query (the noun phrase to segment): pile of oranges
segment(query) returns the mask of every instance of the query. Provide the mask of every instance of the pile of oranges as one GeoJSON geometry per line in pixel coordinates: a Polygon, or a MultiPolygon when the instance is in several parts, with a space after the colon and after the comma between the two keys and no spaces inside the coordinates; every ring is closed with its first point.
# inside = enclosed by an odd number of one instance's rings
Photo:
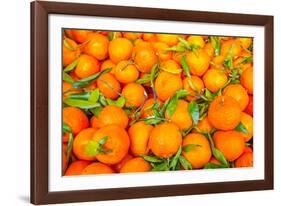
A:
{"type": "Polygon", "coordinates": [[[63,175],[80,175],[118,173],[202,169],[249,167],[253,166],[253,38],[248,38],[148,33],[120,32],[84,30],[64,30],[63,43],[63,133],[62,137],[63,145],[62,153],[63,157],[63,175]]]}

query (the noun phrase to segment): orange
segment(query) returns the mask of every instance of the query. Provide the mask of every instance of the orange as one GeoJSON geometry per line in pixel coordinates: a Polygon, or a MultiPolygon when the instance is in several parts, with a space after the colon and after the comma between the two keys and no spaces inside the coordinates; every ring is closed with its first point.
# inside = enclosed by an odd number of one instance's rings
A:
{"type": "Polygon", "coordinates": [[[174,60],[170,60],[172,59],[161,62],[160,68],[163,70],[173,74],[179,74],[183,71],[182,70],[178,63],[174,60]]]}
{"type": "Polygon", "coordinates": [[[146,100],[141,110],[141,117],[144,118],[148,117],[153,116],[153,112],[151,108],[155,102],[156,102],[154,98],[150,98],[146,100]]]}
{"type": "Polygon", "coordinates": [[[217,96],[211,103],[208,110],[208,119],[211,124],[212,125],[216,128],[222,130],[231,130],[235,128],[240,122],[241,118],[241,110],[239,104],[236,100],[231,97],[227,96],[217,96]]]}
{"type": "Polygon", "coordinates": [[[175,110],[171,116],[172,117],[169,117],[167,111],[165,114],[165,118],[170,120],[172,123],[176,124],[179,128],[180,129],[187,129],[191,127],[192,125],[192,120],[190,115],[188,111],[188,102],[187,102],[183,100],[179,100],[177,104],[176,110],[175,110]]]}
{"type": "Polygon", "coordinates": [[[90,76],[98,72],[99,72],[100,65],[98,60],[91,56],[83,54],[83,55],[80,56],[79,59],[78,63],[74,71],[75,71],[76,76],[82,79],[90,76]]]}
{"type": "Polygon", "coordinates": [[[246,129],[247,129],[248,133],[249,134],[242,133],[244,137],[246,143],[247,142],[253,137],[253,120],[252,116],[249,115],[249,114],[242,112],[241,118],[241,122],[246,129]]]}
{"type": "Polygon", "coordinates": [[[249,38],[243,37],[245,38],[238,38],[238,40],[239,40],[242,47],[246,49],[248,49],[252,43],[253,41],[253,39],[248,37],[249,38]]]}
{"type": "Polygon", "coordinates": [[[175,34],[156,34],[156,37],[158,41],[166,43],[169,46],[173,46],[177,44],[178,42],[178,38],[179,36],[175,34]]]}
{"type": "Polygon", "coordinates": [[[116,65],[114,73],[117,80],[120,82],[125,84],[134,82],[138,79],[139,75],[139,72],[135,65],[130,62],[131,61],[123,60],[125,61],[121,61],[116,65]]]}
{"type": "Polygon", "coordinates": [[[151,46],[139,46],[136,50],[134,58],[134,61],[136,65],[138,70],[141,72],[145,73],[149,73],[151,70],[154,64],[156,64],[158,60],[155,52],[151,46]]]}
{"type": "Polygon", "coordinates": [[[92,116],[91,120],[90,118],[90,123],[92,128],[100,128],[101,126],[101,125],[98,118],[96,116],[92,116]]]}
{"type": "Polygon", "coordinates": [[[189,151],[187,152],[182,151],[183,156],[191,163],[192,167],[193,168],[197,169],[201,168],[206,164],[208,163],[212,155],[212,154],[209,142],[205,136],[201,134],[197,133],[189,133],[183,140],[183,147],[189,145],[197,145],[189,151]]]}
{"type": "Polygon", "coordinates": [[[204,83],[207,89],[214,93],[218,91],[220,89],[227,83],[228,79],[225,73],[222,71],[215,69],[210,69],[204,74],[203,79],[204,83]]]}
{"type": "Polygon", "coordinates": [[[246,90],[239,84],[230,84],[223,90],[223,94],[226,96],[229,96],[235,99],[239,104],[242,111],[245,109],[248,104],[249,100],[249,97],[246,90]]]}
{"type": "Polygon", "coordinates": [[[131,159],[124,164],[120,171],[120,173],[124,173],[141,172],[147,172],[151,170],[151,165],[146,161],[142,158],[141,157],[137,157],[132,159],[131,159]]]}
{"type": "Polygon", "coordinates": [[[111,68],[111,69],[110,73],[114,74],[114,72],[116,64],[114,63],[109,59],[106,60],[102,62],[100,70],[101,70],[101,71],[106,69],[111,68]]]}
{"type": "Polygon", "coordinates": [[[142,121],[135,123],[129,128],[128,132],[130,139],[131,144],[130,145],[130,150],[131,152],[134,156],[147,155],[149,150],[148,147],[147,147],[150,134],[153,128],[153,126],[147,124],[142,121]]]}
{"type": "Polygon", "coordinates": [[[174,155],[178,150],[181,145],[182,141],[182,137],[178,127],[175,124],[171,123],[161,123],[163,124],[156,125],[151,131],[148,145],[153,154],[161,158],[168,158],[174,155]]]}
{"type": "Polygon", "coordinates": [[[155,81],[155,90],[158,97],[161,101],[166,101],[166,100],[174,95],[176,91],[182,89],[183,85],[182,79],[181,79],[180,75],[174,74],[172,74],[168,72],[162,71],[157,77],[155,81]]]}
{"type": "Polygon", "coordinates": [[[186,61],[189,67],[191,75],[192,74],[198,76],[202,76],[207,70],[209,66],[210,58],[206,51],[202,49],[196,49],[195,51],[189,52],[188,52],[186,57],[186,61]]]}
{"type": "Polygon", "coordinates": [[[215,69],[222,70],[223,68],[223,62],[225,58],[224,56],[220,55],[213,57],[211,61],[212,61],[213,64],[210,65],[210,69],[215,69]]]}
{"type": "Polygon", "coordinates": [[[241,55],[242,49],[241,45],[240,44],[239,40],[235,39],[229,39],[231,40],[223,41],[222,45],[221,43],[221,48],[220,53],[221,55],[226,57],[229,53],[231,48],[232,48],[232,57],[235,58],[241,55]]]}
{"type": "Polygon", "coordinates": [[[101,110],[98,117],[98,123],[99,127],[103,127],[108,125],[112,125],[113,124],[118,126],[122,128],[126,128],[128,124],[128,119],[127,115],[123,109],[117,106],[113,105],[108,105],[101,110]]]}
{"type": "Polygon", "coordinates": [[[65,29],[64,32],[66,36],[72,39],[73,39],[72,31],[74,30],[69,29],[65,29]]]}
{"type": "Polygon", "coordinates": [[[80,131],[88,127],[89,123],[88,119],[86,115],[83,111],[78,108],[74,107],[66,107],[64,108],[63,109],[63,122],[65,123],[71,128],[74,135],[78,134],[80,131]]]}
{"type": "Polygon", "coordinates": [[[172,52],[168,51],[165,50],[170,47],[165,43],[163,42],[156,42],[152,44],[157,56],[159,57],[160,61],[164,61],[168,60],[172,58],[172,52]]]}
{"type": "MultiPolygon", "coordinates": [[[[197,127],[199,131],[200,132],[205,133],[210,133],[213,128],[213,127],[210,123],[207,117],[204,118],[198,122],[197,127]]],[[[194,133],[198,133],[198,131],[195,129],[193,129],[192,132],[194,133]]]]}
{"type": "Polygon", "coordinates": [[[218,131],[214,133],[213,138],[215,146],[218,150],[220,150],[228,161],[233,161],[237,159],[243,152],[245,147],[244,137],[243,136],[240,132],[234,131],[218,131]]]}
{"type": "Polygon", "coordinates": [[[130,40],[135,40],[139,38],[141,38],[142,34],[141,33],[133,32],[123,32],[123,37],[130,40]]]}
{"type": "Polygon", "coordinates": [[[111,99],[115,99],[118,97],[121,90],[121,88],[120,84],[116,79],[111,73],[106,73],[102,75],[97,79],[97,85],[101,93],[106,97],[111,99]]]}
{"type": "Polygon", "coordinates": [[[79,160],[76,161],[71,163],[67,169],[64,175],[67,176],[77,175],[81,175],[82,171],[91,163],[89,161],[79,160]]]}
{"type": "Polygon", "coordinates": [[[65,43],[63,45],[63,65],[64,67],[68,65],[78,58],[81,52],[76,43],[76,42],[71,39],[67,38],[64,38],[65,43]],[[69,45],[69,47],[67,46],[65,45],[69,45]]]}
{"type": "Polygon", "coordinates": [[[105,164],[103,164],[99,162],[95,162],[93,163],[92,163],[85,168],[84,169],[82,172],[82,175],[101,174],[109,174],[114,173],[113,169],[107,165],[105,164]]]}
{"type": "Polygon", "coordinates": [[[97,130],[97,129],[92,128],[88,128],[86,129],[85,129],[80,132],[79,132],[77,136],[75,136],[73,143],[73,152],[78,159],[84,160],[88,160],[90,161],[95,160],[95,157],[87,154],[85,150],[86,147],[89,142],[92,138],[94,134],[97,130]]]}
{"type": "Polygon", "coordinates": [[[155,34],[153,33],[144,33],[142,37],[144,41],[153,42],[155,42],[157,39],[155,34]]]}
{"type": "Polygon", "coordinates": [[[253,67],[251,67],[247,68],[247,69],[243,71],[242,75],[240,77],[240,81],[243,87],[246,89],[249,94],[253,94],[253,67]]]}
{"type": "Polygon", "coordinates": [[[235,167],[253,167],[253,153],[251,152],[246,152],[248,153],[243,153],[235,162],[235,167]]]}
{"type": "Polygon", "coordinates": [[[249,102],[247,106],[244,111],[245,112],[250,115],[253,116],[253,96],[251,95],[249,95],[249,102]]]}
{"type": "Polygon", "coordinates": [[[83,43],[88,40],[88,35],[94,32],[90,31],[91,30],[72,30],[72,36],[75,41],[80,44],[83,43]]]}
{"type": "Polygon", "coordinates": [[[196,45],[200,47],[201,48],[203,48],[205,46],[205,42],[202,36],[196,36],[192,35],[188,37],[187,40],[190,44],[196,45]]]}
{"type": "Polygon", "coordinates": [[[121,168],[123,167],[126,162],[133,158],[133,156],[129,154],[127,154],[121,161],[114,165],[113,166],[114,170],[118,172],[120,172],[121,168]]]}
{"type": "Polygon", "coordinates": [[[101,128],[95,132],[94,137],[93,135],[93,140],[97,142],[101,140],[102,138],[107,137],[108,137],[102,148],[106,151],[104,153],[100,153],[96,155],[97,160],[103,163],[108,164],[115,164],[119,162],[125,157],[128,152],[130,143],[130,140],[126,130],[118,126],[114,125],[110,125],[101,128]]]}
{"type": "Polygon", "coordinates": [[[181,61],[182,57],[186,54],[183,52],[173,52],[172,55],[172,59],[174,60],[179,64],[181,64],[181,61]]]}
{"type": "Polygon", "coordinates": [[[191,75],[193,76],[187,77],[183,80],[183,88],[188,92],[187,99],[187,100],[191,101],[195,99],[196,99],[197,96],[203,92],[204,88],[204,84],[202,80],[202,79],[197,76],[191,75]]]}
{"type": "Polygon", "coordinates": [[[210,56],[208,57],[213,57],[215,52],[215,50],[211,43],[206,43],[204,47],[205,52],[210,56]]]}
{"type": "Polygon", "coordinates": [[[107,58],[108,56],[108,49],[109,41],[107,37],[101,34],[97,33],[90,33],[88,36],[88,41],[89,41],[85,46],[83,50],[84,52],[85,53],[94,57],[99,60],[103,60],[107,58]]]}
{"type": "Polygon", "coordinates": [[[135,83],[130,83],[125,86],[124,87],[122,91],[122,95],[125,97],[126,101],[126,106],[131,106],[138,107],[142,105],[144,103],[146,94],[144,87],[142,85],[135,83]]]}
{"type": "Polygon", "coordinates": [[[113,39],[109,44],[109,56],[110,58],[115,64],[123,60],[127,60],[131,58],[133,50],[133,45],[130,40],[129,40],[125,38],[115,38],[117,39],[113,39]]]}

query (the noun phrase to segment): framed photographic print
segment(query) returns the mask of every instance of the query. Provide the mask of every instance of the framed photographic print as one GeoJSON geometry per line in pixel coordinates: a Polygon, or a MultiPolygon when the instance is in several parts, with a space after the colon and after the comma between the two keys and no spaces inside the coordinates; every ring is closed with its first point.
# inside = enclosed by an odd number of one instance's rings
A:
{"type": "Polygon", "coordinates": [[[269,16],[163,9],[36,1],[31,3],[31,203],[36,204],[58,203],[183,195],[258,190],[273,189],[273,17],[269,16]]]}

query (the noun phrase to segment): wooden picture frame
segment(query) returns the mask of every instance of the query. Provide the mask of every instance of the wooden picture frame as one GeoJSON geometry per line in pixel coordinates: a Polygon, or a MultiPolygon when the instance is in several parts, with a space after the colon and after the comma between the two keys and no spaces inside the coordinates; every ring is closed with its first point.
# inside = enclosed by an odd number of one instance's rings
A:
{"type": "Polygon", "coordinates": [[[273,116],[273,16],[240,14],[209,12],[147,8],[129,7],[71,3],[36,1],[31,3],[31,203],[36,204],[63,203],[71,202],[90,201],[138,198],[199,194],[243,191],[262,190],[273,189],[273,185],[274,181],[273,176],[273,116]],[[174,185],[107,189],[79,190],[72,191],[50,192],[48,188],[48,114],[48,93],[49,89],[48,78],[48,14],[58,14],[109,17],[162,20],[175,21],[183,21],[215,23],[264,26],[265,30],[265,48],[264,52],[265,62],[264,66],[265,72],[264,80],[265,92],[265,118],[264,122],[265,126],[265,131],[264,135],[266,139],[264,147],[265,154],[264,159],[265,170],[264,171],[264,180],[240,181],[209,183],[174,185]]]}

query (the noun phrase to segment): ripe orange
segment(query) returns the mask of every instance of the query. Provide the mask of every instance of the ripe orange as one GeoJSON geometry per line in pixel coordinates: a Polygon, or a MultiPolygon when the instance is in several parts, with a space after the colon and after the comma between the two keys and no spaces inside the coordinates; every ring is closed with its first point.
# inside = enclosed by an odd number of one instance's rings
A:
{"type": "Polygon", "coordinates": [[[123,32],[123,37],[130,40],[134,40],[138,39],[142,37],[142,33],[132,32],[123,32]]]}
{"type": "Polygon", "coordinates": [[[212,61],[213,64],[210,65],[210,69],[215,69],[222,70],[223,68],[223,62],[225,58],[224,56],[220,55],[213,57],[211,61],[212,61]]]}
{"type": "Polygon", "coordinates": [[[88,35],[93,33],[92,31],[88,30],[78,30],[74,29],[76,30],[71,30],[72,32],[72,36],[75,41],[80,44],[83,43],[88,40],[88,35]]]}
{"type": "Polygon", "coordinates": [[[248,104],[249,100],[249,97],[246,90],[239,84],[230,84],[223,90],[223,94],[226,96],[229,96],[235,99],[239,104],[242,111],[245,109],[248,104]]]}
{"type": "Polygon", "coordinates": [[[82,171],[91,163],[89,161],[79,160],[76,161],[71,163],[67,169],[64,175],[67,176],[77,175],[81,175],[82,171]]]}
{"type": "Polygon", "coordinates": [[[173,156],[178,150],[181,145],[182,141],[182,137],[178,127],[175,124],[171,123],[163,123],[154,127],[151,132],[148,145],[153,154],[161,158],[167,158],[173,156]]]}
{"type": "Polygon", "coordinates": [[[243,87],[246,89],[249,94],[253,94],[253,67],[251,67],[247,68],[247,69],[243,71],[242,75],[240,77],[240,81],[243,87]]]}
{"type": "Polygon", "coordinates": [[[239,40],[242,47],[246,49],[248,49],[252,43],[253,41],[253,39],[252,38],[248,38],[244,37],[245,38],[238,38],[238,40],[239,40]]]}
{"type": "MultiPolygon", "coordinates": [[[[207,117],[205,117],[205,118],[199,121],[197,125],[198,130],[203,133],[207,133],[212,132],[210,131],[214,128],[213,127],[210,123],[207,117]]],[[[197,133],[199,132],[195,129],[193,129],[192,131],[193,133],[197,133]]]]}
{"type": "Polygon", "coordinates": [[[130,139],[131,144],[130,145],[130,149],[131,153],[135,156],[146,155],[148,154],[149,148],[147,147],[150,134],[153,128],[153,126],[146,124],[142,121],[135,123],[129,128],[128,132],[130,139]]]}
{"type": "Polygon", "coordinates": [[[251,152],[246,152],[248,153],[244,153],[237,159],[236,159],[235,163],[235,167],[252,167],[253,165],[253,153],[251,152]]]}
{"type": "Polygon", "coordinates": [[[111,99],[115,99],[118,97],[121,90],[121,88],[120,84],[116,79],[111,73],[106,73],[102,75],[97,79],[97,85],[101,93],[106,97],[111,99]]]}
{"type": "Polygon", "coordinates": [[[78,134],[80,131],[88,127],[89,123],[88,119],[84,112],[78,108],[74,107],[67,107],[63,108],[63,122],[65,123],[71,128],[74,135],[78,134]]]}
{"type": "Polygon", "coordinates": [[[156,37],[158,41],[166,43],[169,46],[173,46],[177,44],[178,42],[178,38],[179,36],[175,34],[156,34],[156,37]]]}
{"type": "Polygon", "coordinates": [[[113,105],[108,105],[101,110],[98,117],[98,125],[99,127],[103,127],[109,125],[116,125],[122,128],[126,128],[128,124],[128,119],[127,115],[123,109],[117,106],[113,105]]]}
{"type": "Polygon", "coordinates": [[[233,161],[237,159],[243,152],[245,147],[245,143],[243,135],[239,132],[230,130],[231,131],[218,131],[214,133],[213,137],[214,143],[216,148],[220,150],[228,161],[233,161]]]}
{"type": "Polygon", "coordinates": [[[237,101],[231,97],[227,96],[217,96],[211,103],[208,110],[208,119],[211,124],[212,125],[216,128],[222,130],[231,130],[235,128],[239,123],[241,119],[241,110],[239,105],[237,101]]]}
{"type": "Polygon", "coordinates": [[[196,45],[200,47],[201,48],[203,48],[205,46],[205,42],[202,36],[198,36],[192,35],[188,37],[187,40],[190,44],[196,45]]]}
{"type": "Polygon", "coordinates": [[[251,95],[249,95],[249,102],[247,106],[244,111],[245,112],[252,116],[253,116],[253,96],[251,95]]]}
{"type": "Polygon", "coordinates": [[[174,74],[172,74],[168,72],[162,71],[157,77],[155,81],[155,90],[158,97],[161,101],[165,101],[166,100],[174,95],[176,91],[182,89],[183,85],[182,79],[181,79],[180,75],[174,74]]]}
{"type": "Polygon", "coordinates": [[[182,70],[179,64],[174,60],[170,59],[171,60],[162,61],[160,67],[163,70],[173,74],[179,74],[183,71],[182,70]]]}
{"type": "Polygon", "coordinates": [[[106,60],[102,62],[100,70],[102,71],[103,70],[110,68],[112,68],[110,72],[112,74],[114,74],[116,64],[114,63],[109,59],[106,60]]]}
{"type": "Polygon", "coordinates": [[[167,111],[165,114],[165,118],[170,120],[172,123],[176,124],[179,128],[180,129],[187,129],[191,127],[192,125],[192,120],[190,115],[188,111],[188,102],[187,102],[183,100],[179,100],[175,111],[174,112],[171,116],[172,117],[169,117],[167,111]]]}
{"type": "Polygon", "coordinates": [[[103,60],[107,58],[108,56],[108,49],[109,41],[107,37],[101,34],[97,33],[90,33],[89,35],[88,33],[88,38],[87,40],[89,41],[85,46],[83,49],[84,53],[85,53],[94,57],[99,60],[103,60]]]}
{"type": "Polygon", "coordinates": [[[117,80],[120,82],[125,84],[134,82],[138,79],[139,75],[139,72],[135,65],[126,60],[122,61],[121,61],[116,65],[114,73],[117,80]]]}
{"type": "Polygon", "coordinates": [[[78,133],[79,134],[75,136],[73,143],[73,152],[78,159],[91,161],[96,159],[94,158],[96,157],[87,154],[85,150],[85,148],[89,142],[92,138],[94,134],[97,130],[98,129],[91,128],[87,128],[78,133]]]}
{"type": "Polygon", "coordinates": [[[84,169],[82,172],[82,175],[100,174],[109,174],[114,173],[113,169],[107,165],[99,162],[96,162],[92,163],[85,168],[84,169]]]}
{"type": "Polygon", "coordinates": [[[129,40],[125,38],[115,38],[117,39],[113,39],[109,44],[109,56],[110,58],[115,64],[123,60],[127,60],[131,58],[133,50],[133,45],[130,40],[129,40]]]}
{"type": "Polygon", "coordinates": [[[134,83],[130,83],[125,86],[124,87],[122,91],[122,95],[126,98],[126,106],[131,106],[138,107],[142,105],[144,103],[146,95],[145,89],[140,84],[134,83]]]}
{"type": "Polygon", "coordinates": [[[187,95],[187,100],[190,101],[194,100],[201,92],[202,94],[202,92],[204,88],[204,84],[202,80],[202,79],[197,76],[192,75],[191,77],[186,77],[183,81],[183,88],[187,91],[189,95],[187,95]]]}
{"type": "Polygon", "coordinates": [[[150,98],[146,100],[141,110],[141,117],[144,118],[151,116],[153,116],[153,112],[151,108],[154,103],[156,102],[154,98],[150,98]]]}
{"type": "Polygon", "coordinates": [[[143,33],[143,36],[142,37],[144,41],[153,42],[157,41],[156,35],[153,33],[143,33]]]}
{"type": "Polygon", "coordinates": [[[197,76],[202,76],[207,70],[209,66],[210,58],[206,52],[202,49],[198,49],[195,51],[189,52],[188,51],[186,60],[188,65],[190,69],[190,73],[197,76]]]}
{"type": "Polygon", "coordinates": [[[240,56],[242,51],[242,48],[240,43],[239,40],[235,39],[229,39],[231,40],[223,41],[222,45],[221,43],[221,48],[220,53],[222,56],[226,56],[229,54],[231,47],[232,49],[232,57],[234,58],[240,56]]]}
{"type": "Polygon", "coordinates": [[[248,133],[249,134],[242,133],[246,143],[247,142],[253,137],[253,120],[252,116],[251,116],[246,113],[242,112],[241,118],[241,122],[246,129],[247,129],[248,133]]]}
{"type": "Polygon", "coordinates": [[[151,165],[146,161],[142,158],[141,157],[137,157],[132,159],[131,159],[126,162],[123,166],[120,171],[120,173],[124,173],[141,172],[146,172],[150,171],[151,167],[151,165]]]}
{"type": "Polygon", "coordinates": [[[113,168],[116,172],[120,172],[121,168],[123,167],[126,162],[133,158],[133,156],[129,154],[127,154],[121,161],[114,165],[113,164],[113,168]]]}
{"type": "Polygon", "coordinates": [[[76,42],[71,39],[67,38],[64,38],[64,41],[66,41],[63,45],[63,65],[64,67],[68,65],[78,58],[81,52],[76,43],[76,42]],[[65,45],[69,45],[70,47],[70,48],[67,46],[65,45]]]}
{"type": "Polygon", "coordinates": [[[218,91],[220,89],[227,83],[228,79],[226,75],[223,71],[216,69],[210,69],[204,74],[203,79],[204,83],[207,89],[214,93],[218,91]]]}
{"type": "Polygon", "coordinates": [[[139,46],[136,50],[134,58],[134,61],[138,70],[141,72],[145,73],[149,73],[151,70],[154,64],[156,64],[158,60],[155,52],[151,46],[139,46]]]}
{"type": "Polygon", "coordinates": [[[168,60],[172,58],[172,52],[168,51],[165,50],[170,47],[165,43],[163,42],[156,42],[152,44],[157,56],[158,56],[160,61],[164,61],[168,60]]]}
{"type": "Polygon", "coordinates": [[[83,55],[80,56],[79,59],[78,63],[74,71],[75,71],[76,76],[82,79],[90,76],[98,72],[99,72],[100,65],[98,60],[91,56],[83,54],[83,55]]]}
{"type": "Polygon", "coordinates": [[[214,48],[211,43],[206,43],[204,47],[205,52],[209,55],[209,57],[213,58],[211,57],[213,57],[215,52],[214,48]]]}
{"type": "Polygon", "coordinates": [[[94,141],[99,142],[102,138],[107,137],[108,137],[102,148],[106,151],[104,153],[100,153],[96,155],[97,160],[103,163],[108,164],[115,164],[119,162],[125,157],[128,152],[130,144],[130,140],[126,130],[118,126],[114,125],[110,125],[101,128],[94,133],[93,139],[94,141]]]}
{"type": "Polygon", "coordinates": [[[208,163],[212,155],[210,146],[209,142],[205,136],[201,134],[197,133],[189,133],[183,140],[183,147],[189,145],[196,145],[194,148],[187,152],[182,151],[183,156],[191,163],[192,167],[193,168],[197,169],[201,168],[206,164],[208,163]]]}

